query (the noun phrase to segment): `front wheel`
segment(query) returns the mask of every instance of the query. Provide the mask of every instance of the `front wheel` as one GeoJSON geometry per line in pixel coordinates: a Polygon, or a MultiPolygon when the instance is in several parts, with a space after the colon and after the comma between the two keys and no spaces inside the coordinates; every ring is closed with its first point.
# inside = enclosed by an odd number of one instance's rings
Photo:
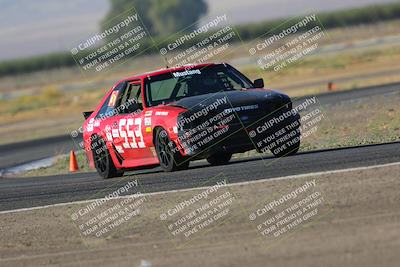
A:
{"type": "Polygon", "coordinates": [[[175,144],[171,141],[167,133],[164,129],[160,128],[156,131],[155,146],[158,158],[162,169],[167,172],[171,172],[172,171],[188,169],[189,165],[189,160],[185,159],[176,148],[175,144]]]}
{"type": "Polygon", "coordinates": [[[123,172],[118,170],[117,169],[114,164],[104,141],[101,137],[97,136],[93,139],[92,146],[92,151],[94,163],[96,169],[99,175],[100,176],[104,179],[115,177],[119,177],[123,175],[123,172]]]}
{"type": "Polygon", "coordinates": [[[219,154],[215,154],[207,158],[207,161],[212,165],[222,165],[227,164],[230,160],[232,156],[232,154],[230,153],[221,153],[219,154]]]}

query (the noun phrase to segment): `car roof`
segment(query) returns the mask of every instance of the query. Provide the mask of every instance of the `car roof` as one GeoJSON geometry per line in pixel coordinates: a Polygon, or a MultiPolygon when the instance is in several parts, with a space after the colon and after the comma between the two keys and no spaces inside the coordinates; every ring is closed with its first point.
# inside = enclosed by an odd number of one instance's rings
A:
{"type": "Polygon", "coordinates": [[[137,80],[153,76],[161,75],[167,73],[178,71],[183,71],[189,68],[192,69],[202,68],[203,67],[215,65],[226,64],[224,63],[204,63],[200,64],[190,64],[178,67],[166,68],[161,69],[153,71],[140,74],[126,78],[122,79],[117,83],[130,81],[134,80],[137,80]]]}

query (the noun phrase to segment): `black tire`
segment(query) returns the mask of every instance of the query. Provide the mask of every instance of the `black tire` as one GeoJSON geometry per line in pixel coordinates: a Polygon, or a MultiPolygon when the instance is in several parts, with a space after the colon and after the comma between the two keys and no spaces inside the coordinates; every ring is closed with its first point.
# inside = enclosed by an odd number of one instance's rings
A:
{"type": "Polygon", "coordinates": [[[274,153],[274,149],[271,149],[271,151],[275,157],[283,157],[295,155],[298,151],[300,147],[300,135],[297,135],[293,138],[289,140],[292,141],[296,139],[297,141],[290,145],[289,146],[287,142],[286,145],[286,149],[283,150],[278,152],[279,153],[274,153]]]}
{"type": "Polygon", "coordinates": [[[157,154],[161,167],[165,172],[169,172],[188,169],[190,161],[184,158],[176,148],[175,144],[171,141],[169,137],[167,132],[162,128],[158,128],[156,132],[155,141],[155,146],[157,154]]]}
{"type": "Polygon", "coordinates": [[[230,160],[232,156],[232,153],[222,153],[218,154],[215,154],[207,158],[207,161],[212,165],[222,165],[227,164],[230,160]]]}
{"type": "Polygon", "coordinates": [[[106,179],[114,177],[119,177],[123,175],[123,171],[117,170],[113,162],[109,152],[104,141],[101,137],[97,136],[92,142],[92,151],[94,163],[96,169],[100,177],[104,179],[106,179]]]}

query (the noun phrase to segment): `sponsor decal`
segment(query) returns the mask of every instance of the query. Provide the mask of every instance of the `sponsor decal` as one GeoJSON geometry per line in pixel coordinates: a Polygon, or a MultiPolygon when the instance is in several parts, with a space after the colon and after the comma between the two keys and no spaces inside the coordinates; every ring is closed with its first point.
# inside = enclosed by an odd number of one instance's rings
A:
{"type": "Polygon", "coordinates": [[[108,141],[112,141],[112,134],[108,132],[107,131],[106,136],[108,141]]]}
{"type": "Polygon", "coordinates": [[[224,112],[228,114],[228,113],[244,111],[249,110],[254,110],[259,108],[258,104],[254,104],[256,105],[251,105],[235,107],[227,109],[226,108],[224,112]]]}
{"type": "Polygon", "coordinates": [[[147,126],[151,126],[151,117],[145,117],[144,120],[144,125],[147,126]]]}
{"type": "Polygon", "coordinates": [[[89,132],[92,132],[93,130],[93,128],[94,118],[91,118],[88,123],[87,125],[87,129],[85,129],[89,132]]]}
{"type": "Polygon", "coordinates": [[[178,78],[184,76],[197,74],[198,75],[202,74],[200,73],[202,72],[198,69],[194,69],[190,70],[186,70],[182,72],[174,72],[172,73],[175,78],[178,78]]]}
{"type": "Polygon", "coordinates": [[[146,118],[148,116],[151,116],[153,112],[154,111],[146,111],[145,114],[146,118]]]}
{"type": "Polygon", "coordinates": [[[151,133],[152,129],[151,131],[151,127],[146,127],[145,132],[147,133],[151,133]]]}
{"type": "Polygon", "coordinates": [[[169,113],[170,112],[164,111],[156,111],[155,115],[158,116],[167,116],[169,113]]]}

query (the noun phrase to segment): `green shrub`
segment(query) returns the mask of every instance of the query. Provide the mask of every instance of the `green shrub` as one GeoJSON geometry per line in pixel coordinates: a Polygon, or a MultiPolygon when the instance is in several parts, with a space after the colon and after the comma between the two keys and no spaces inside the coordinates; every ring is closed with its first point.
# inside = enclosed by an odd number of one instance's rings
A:
{"type": "MultiPolygon", "coordinates": [[[[396,19],[400,18],[400,3],[392,3],[394,4],[375,5],[359,8],[321,13],[317,15],[325,29],[375,23],[381,21],[396,19]]],[[[47,70],[61,67],[72,66],[76,64],[72,56],[68,51],[63,53],[57,53],[29,58],[0,62],[0,76],[20,74],[41,70],[47,70]]],[[[271,34],[278,33],[288,26],[291,21],[295,21],[296,17],[289,20],[287,19],[280,19],[253,24],[237,25],[236,29],[242,40],[252,40],[268,32],[271,34]]],[[[148,49],[146,53],[158,53],[155,47],[150,41],[146,44],[143,44],[144,47],[153,47],[153,49],[148,49]]],[[[201,36],[185,43],[185,48],[189,47],[201,40],[201,36]]],[[[162,38],[155,36],[155,42],[161,45],[162,38]]],[[[176,34],[167,39],[178,38],[180,34],[176,34]]]]}

